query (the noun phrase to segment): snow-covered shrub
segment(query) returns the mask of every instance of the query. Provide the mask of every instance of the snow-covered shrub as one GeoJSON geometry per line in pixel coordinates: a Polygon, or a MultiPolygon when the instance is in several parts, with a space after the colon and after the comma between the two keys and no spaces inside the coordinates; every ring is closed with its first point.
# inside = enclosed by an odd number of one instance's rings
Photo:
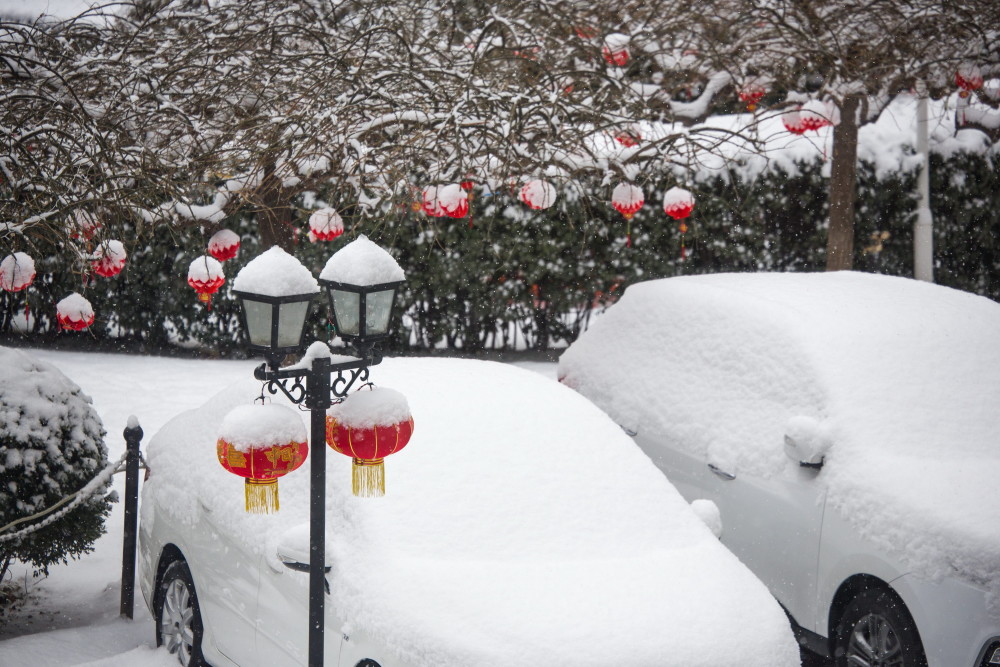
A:
{"type": "MultiPolygon", "coordinates": [[[[84,395],[78,386],[51,364],[41,362],[18,350],[0,347],[0,526],[40,512],[87,485],[108,465],[103,426],[88,396],[84,395]]],[[[31,563],[36,573],[47,573],[48,566],[90,552],[96,539],[104,532],[104,521],[110,510],[110,498],[106,497],[109,478],[91,496],[69,513],[38,531],[17,539],[0,542],[0,578],[13,560],[31,563]]],[[[39,519],[26,522],[0,534],[7,535],[44,520],[39,519]]]]}

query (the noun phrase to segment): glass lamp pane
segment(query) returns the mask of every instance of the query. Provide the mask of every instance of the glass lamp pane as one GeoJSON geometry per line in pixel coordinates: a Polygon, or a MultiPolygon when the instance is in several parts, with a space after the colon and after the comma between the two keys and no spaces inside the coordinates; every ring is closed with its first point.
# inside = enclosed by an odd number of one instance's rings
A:
{"type": "Polygon", "coordinates": [[[244,298],[243,303],[250,343],[256,346],[271,347],[272,304],[265,303],[244,298]]]}
{"type": "Polygon", "coordinates": [[[388,330],[393,301],[394,289],[368,293],[366,301],[366,335],[384,335],[388,330]]]}
{"type": "Polygon", "coordinates": [[[360,295],[357,293],[338,290],[332,290],[332,297],[338,331],[337,333],[356,336],[360,334],[359,327],[360,295]]]}
{"type": "Polygon", "coordinates": [[[310,301],[298,301],[279,305],[279,319],[277,347],[297,347],[301,340],[310,301]]]}

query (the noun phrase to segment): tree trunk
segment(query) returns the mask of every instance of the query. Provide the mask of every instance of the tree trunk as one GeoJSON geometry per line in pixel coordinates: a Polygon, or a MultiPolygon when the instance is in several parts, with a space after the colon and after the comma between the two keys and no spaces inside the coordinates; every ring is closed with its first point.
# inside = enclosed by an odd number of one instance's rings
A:
{"type": "Polygon", "coordinates": [[[265,175],[260,187],[257,192],[257,217],[261,248],[265,251],[276,245],[287,251],[291,252],[294,241],[292,222],[293,209],[291,203],[292,193],[282,187],[280,180],[274,174],[274,166],[270,165],[265,168],[265,175]]]}
{"type": "Polygon", "coordinates": [[[849,270],[853,267],[855,205],[857,186],[858,111],[861,99],[858,95],[845,98],[841,108],[841,123],[834,128],[831,170],[829,220],[826,270],[830,271],[849,270]]]}

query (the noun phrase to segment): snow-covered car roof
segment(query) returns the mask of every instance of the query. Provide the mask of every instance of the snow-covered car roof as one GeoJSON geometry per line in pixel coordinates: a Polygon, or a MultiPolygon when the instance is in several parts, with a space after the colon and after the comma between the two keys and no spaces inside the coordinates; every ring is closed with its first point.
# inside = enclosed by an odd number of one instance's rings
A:
{"type": "MultiPolygon", "coordinates": [[[[353,630],[362,630],[410,665],[594,665],[720,665],[739,655],[741,664],[768,666],[798,665],[798,653],[783,613],[762,585],[718,541],[649,460],[615,424],[583,397],[537,374],[497,363],[450,359],[390,359],[372,369],[372,379],[406,394],[416,424],[407,448],[386,460],[386,497],[375,499],[351,496],[349,458],[328,453],[327,532],[331,558],[331,602],[353,630]]],[[[308,464],[279,481],[281,512],[269,516],[244,513],[243,480],[224,471],[216,459],[217,428],[231,407],[249,403],[260,391],[260,384],[250,381],[225,391],[200,408],[172,419],[152,440],[147,450],[152,476],[144,491],[143,508],[172,513],[180,521],[196,521],[198,501],[212,507],[221,529],[272,559],[283,533],[307,521],[308,464]]]]}
{"type": "Polygon", "coordinates": [[[828,486],[828,501],[864,536],[915,569],[932,576],[959,574],[1000,594],[1000,435],[1000,305],[986,298],[913,280],[849,272],[813,274],[725,274],[672,278],[636,284],[561,356],[559,374],[565,383],[583,392],[626,428],[656,435],[693,454],[745,473],[769,477],[795,465],[782,450],[785,433],[814,423],[812,436],[831,443],[819,478],[828,486]]]}

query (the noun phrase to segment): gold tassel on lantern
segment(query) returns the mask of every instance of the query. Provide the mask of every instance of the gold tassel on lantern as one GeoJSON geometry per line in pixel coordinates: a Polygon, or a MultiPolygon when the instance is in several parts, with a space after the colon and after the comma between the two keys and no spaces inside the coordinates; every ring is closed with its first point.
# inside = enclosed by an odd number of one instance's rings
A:
{"type": "Polygon", "coordinates": [[[381,497],[385,495],[384,459],[382,458],[368,460],[364,459],[354,458],[352,470],[352,492],[354,496],[369,497],[381,497]]]}
{"type": "Polygon", "coordinates": [[[279,511],[278,483],[276,479],[266,479],[258,480],[247,478],[245,482],[245,508],[248,513],[265,514],[279,511]]]}

